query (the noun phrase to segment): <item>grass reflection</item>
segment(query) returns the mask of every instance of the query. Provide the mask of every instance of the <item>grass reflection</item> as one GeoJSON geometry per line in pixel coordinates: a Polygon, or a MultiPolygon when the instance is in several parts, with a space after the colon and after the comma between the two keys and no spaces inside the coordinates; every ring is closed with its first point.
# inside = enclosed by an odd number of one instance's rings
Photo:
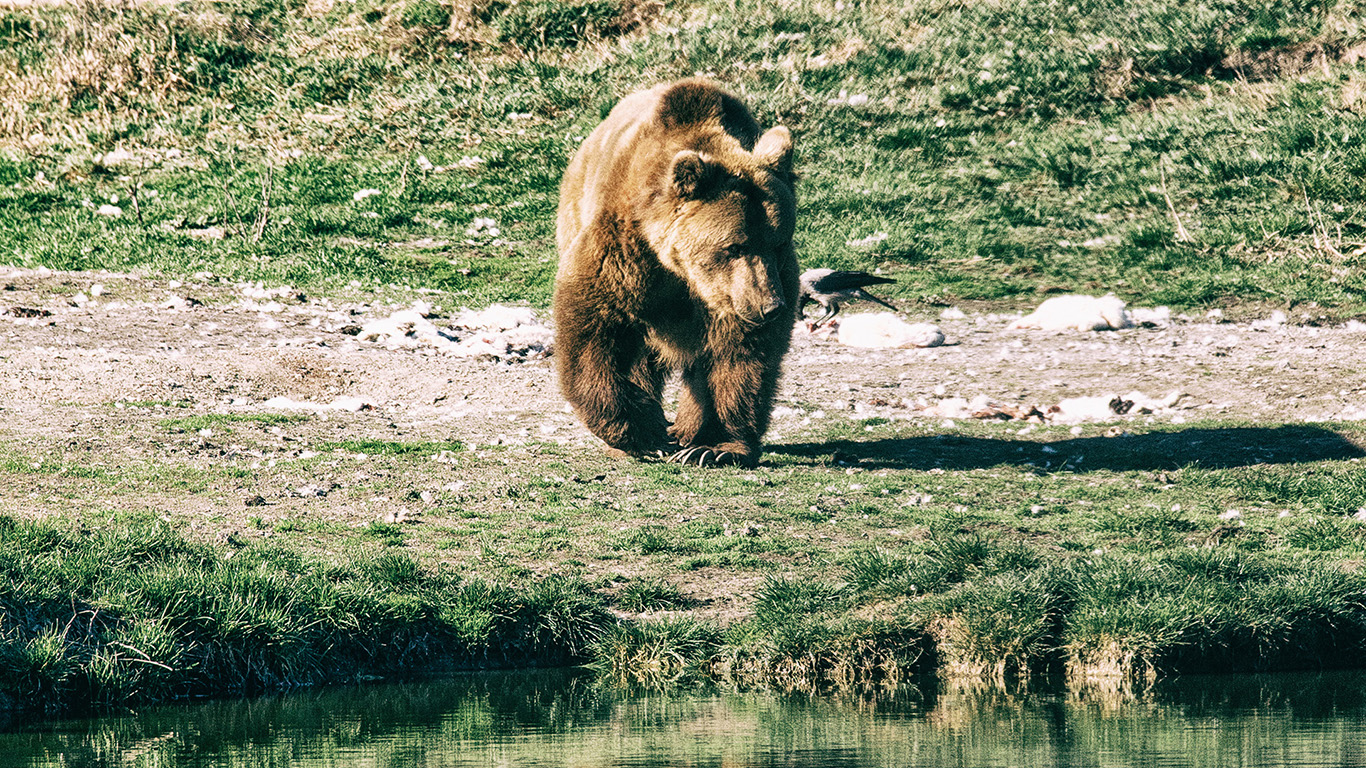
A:
{"type": "Polygon", "coordinates": [[[1095,689],[1012,690],[994,685],[907,687],[875,696],[812,697],[710,690],[672,693],[629,691],[597,683],[592,676],[572,671],[467,675],[440,681],[310,691],[296,695],[159,708],[135,715],[25,725],[0,735],[0,754],[17,766],[331,766],[490,765],[657,766],[874,766],[939,765],[1095,766],[1177,762],[1194,765],[1359,765],[1366,750],[1366,674],[1222,676],[1163,681],[1141,695],[1095,689]]]}

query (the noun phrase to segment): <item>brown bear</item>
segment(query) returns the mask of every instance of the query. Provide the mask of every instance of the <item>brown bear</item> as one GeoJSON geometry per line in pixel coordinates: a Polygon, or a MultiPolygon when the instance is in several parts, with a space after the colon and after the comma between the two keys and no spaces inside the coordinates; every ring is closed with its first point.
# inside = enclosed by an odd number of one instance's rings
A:
{"type": "Polygon", "coordinates": [[[563,176],[557,219],[558,270],[554,301],[557,370],[563,393],[589,429],[617,452],[635,456],[664,456],[679,463],[756,465],[794,320],[799,291],[798,268],[793,245],[795,207],[791,135],[784,126],[762,131],[742,101],[705,80],[689,79],[632,94],[619,102],[579,149],[563,176]],[[665,377],[677,370],[683,379],[675,422],[670,426],[660,404],[665,377]]]}

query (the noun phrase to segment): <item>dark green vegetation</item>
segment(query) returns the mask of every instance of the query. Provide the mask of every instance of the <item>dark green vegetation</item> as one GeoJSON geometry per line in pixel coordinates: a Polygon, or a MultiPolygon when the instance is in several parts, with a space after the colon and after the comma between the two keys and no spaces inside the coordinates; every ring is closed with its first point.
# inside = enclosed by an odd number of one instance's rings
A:
{"type": "Polygon", "coordinates": [[[474,303],[511,299],[545,306],[553,272],[552,220],[559,174],[578,141],[622,94],[661,81],[703,72],[743,94],[764,123],[786,123],[797,132],[802,176],[799,251],[809,264],[882,269],[899,279],[901,296],[926,302],[1025,301],[1041,290],[1115,291],[1128,301],[1189,307],[1244,304],[1321,305],[1311,316],[1362,313],[1363,173],[1366,169],[1366,74],[1359,63],[1363,16],[1353,0],[1249,4],[1224,0],[1049,3],[872,2],[868,3],[550,2],[443,4],[427,0],[236,0],[171,4],[84,4],[0,15],[0,255],[16,264],[217,274],[328,290],[396,284],[450,290],[474,303]],[[466,233],[476,217],[496,219],[501,234],[466,233]],[[122,217],[100,216],[95,209],[117,198],[122,217]]]}
{"type": "Polygon", "coordinates": [[[262,547],[228,553],[186,540],[162,524],[133,524],[102,531],[21,522],[4,515],[0,525],[0,708],[40,706],[58,710],[76,704],[116,704],[198,694],[244,693],[328,682],[353,681],[397,672],[576,661],[609,618],[600,600],[577,579],[547,578],[512,588],[425,570],[407,553],[393,551],[325,561],[304,557],[291,548],[262,547]]]}
{"type": "MultiPolygon", "coordinates": [[[[0,259],[17,265],[253,279],[336,295],[426,287],[468,305],[511,299],[544,307],[551,291],[555,189],[567,156],[621,94],[701,71],[743,94],[763,122],[793,127],[802,159],[800,252],[806,264],[882,270],[898,279],[899,298],[929,305],[1032,303],[1039,292],[1114,290],[1129,302],[1191,308],[1269,303],[1321,318],[1362,314],[1366,149],[1362,16],[1352,2],[938,3],[478,3],[468,12],[435,2],[194,1],[175,4],[81,4],[0,14],[0,259]]],[[[618,677],[655,683],[699,675],[799,688],[895,679],[916,670],[1004,678],[1057,670],[1127,682],[1174,671],[1358,664],[1366,631],[1366,527],[1351,516],[1366,505],[1358,425],[1142,427],[1123,437],[975,424],[951,435],[901,422],[846,423],[778,446],[757,472],[614,463],[547,444],[476,453],[449,439],[406,441],[337,431],[361,422],[201,414],[169,401],[134,403],[161,454],[132,460],[115,446],[8,445],[0,461],[6,498],[28,514],[0,523],[0,699],[10,706],[134,701],[473,665],[591,661],[618,677]],[[724,592],[740,609],[707,613],[724,592]],[[246,447],[205,445],[206,430],[246,447]]]]}

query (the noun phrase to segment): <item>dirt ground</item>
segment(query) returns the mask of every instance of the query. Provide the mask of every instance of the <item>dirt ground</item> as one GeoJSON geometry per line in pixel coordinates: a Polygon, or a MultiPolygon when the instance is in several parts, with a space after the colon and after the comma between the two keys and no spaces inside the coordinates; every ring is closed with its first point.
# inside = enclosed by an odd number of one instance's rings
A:
{"type": "MultiPolygon", "coordinates": [[[[263,402],[276,397],[326,404],[346,396],[368,403],[356,421],[380,423],[409,440],[457,439],[473,444],[532,439],[589,444],[593,441],[566,410],[547,359],[511,363],[444,355],[432,349],[397,349],[357,339],[355,327],[404,307],[316,299],[288,289],[265,290],[207,279],[187,284],[104,273],[68,273],[0,268],[0,354],[6,362],[0,374],[0,407],[8,416],[3,425],[14,444],[71,436],[111,439],[132,426],[113,404],[170,400],[188,405],[188,413],[261,413],[263,402]]],[[[1235,323],[1177,316],[1169,326],[1094,332],[1005,330],[1012,315],[970,315],[946,320],[921,307],[905,313],[912,321],[937,323],[946,334],[946,346],[929,349],[888,350],[845,347],[830,337],[796,333],[778,402],[774,439],[814,411],[856,411],[862,417],[916,414],[917,404],[983,396],[1002,403],[1050,405],[1065,398],[1141,392],[1158,400],[1175,391],[1189,396],[1165,416],[1290,422],[1366,418],[1366,364],[1361,353],[1366,325],[1319,327],[1265,321],[1235,323]]],[[[436,300],[437,313],[459,309],[436,300]]]]}
{"type": "MultiPolygon", "coordinates": [[[[257,494],[275,516],[304,501],[288,475],[193,494],[151,483],[131,497],[115,488],[81,492],[65,470],[49,477],[36,466],[44,462],[105,467],[133,464],[207,466],[233,459],[266,473],[277,459],[305,457],[314,442],[372,439],[401,442],[458,440],[474,449],[495,444],[557,443],[601,454],[601,446],[577,422],[558,393],[549,359],[511,362],[447,355],[428,347],[395,348],[355,335],[358,327],[404,307],[327,300],[289,290],[237,285],[208,276],[183,283],[125,275],[4,269],[0,271],[0,419],[12,478],[0,490],[3,507],[34,517],[58,515],[74,508],[134,504],[165,510],[206,539],[221,538],[248,526],[257,494]],[[168,417],[306,412],[308,419],[244,447],[214,429],[167,431],[168,417]],[[304,411],[265,405],[273,397],[339,407],[304,411]]],[[[1011,315],[965,314],[918,306],[904,313],[910,320],[937,323],[948,343],[932,349],[858,349],[799,331],[787,364],[769,443],[808,438],[824,419],[915,419],[945,431],[967,418],[961,399],[985,398],[1008,409],[1048,408],[1072,397],[1135,399],[1132,391],[1156,401],[1148,415],[1139,404],[1123,416],[1101,413],[1102,420],[1176,422],[1210,419],[1273,423],[1366,418],[1366,378],[1361,325],[1313,327],[1291,323],[1176,318],[1167,326],[1100,332],[1006,331],[1011,315]]],[[[328,499],[328,515],[352,527],[376,519],[393,490],[366,495],[354,488],[384,480],[358,471],[342,479],[353,487],[328,499]]],[[[460,308],[443,295],[428,295],[437,325],[460,308]]],[[[441,480],[449,488],[501,480],[467,476],[457,467],[441,480]]]]}

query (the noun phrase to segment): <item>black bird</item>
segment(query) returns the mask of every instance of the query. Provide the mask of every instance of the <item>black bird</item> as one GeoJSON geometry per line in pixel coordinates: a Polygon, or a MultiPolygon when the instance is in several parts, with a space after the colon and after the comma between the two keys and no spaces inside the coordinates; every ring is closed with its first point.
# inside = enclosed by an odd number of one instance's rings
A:
{"type": "Polygon", "coordinates": [[[863,288],[873,285],[895,283],[892,279],[877,276],[861,271],[839,271],[825,268],[807,270],[800,277],[801,288],[799,310],[803,311],[807,303],[815,302],[825,310],[824,314],[811,325],[812,330],[832,320],[839,311],[839,302],[861,299],[872,301],[894,311],[897,309],[887,302],[866,292],[863,288]]]}

